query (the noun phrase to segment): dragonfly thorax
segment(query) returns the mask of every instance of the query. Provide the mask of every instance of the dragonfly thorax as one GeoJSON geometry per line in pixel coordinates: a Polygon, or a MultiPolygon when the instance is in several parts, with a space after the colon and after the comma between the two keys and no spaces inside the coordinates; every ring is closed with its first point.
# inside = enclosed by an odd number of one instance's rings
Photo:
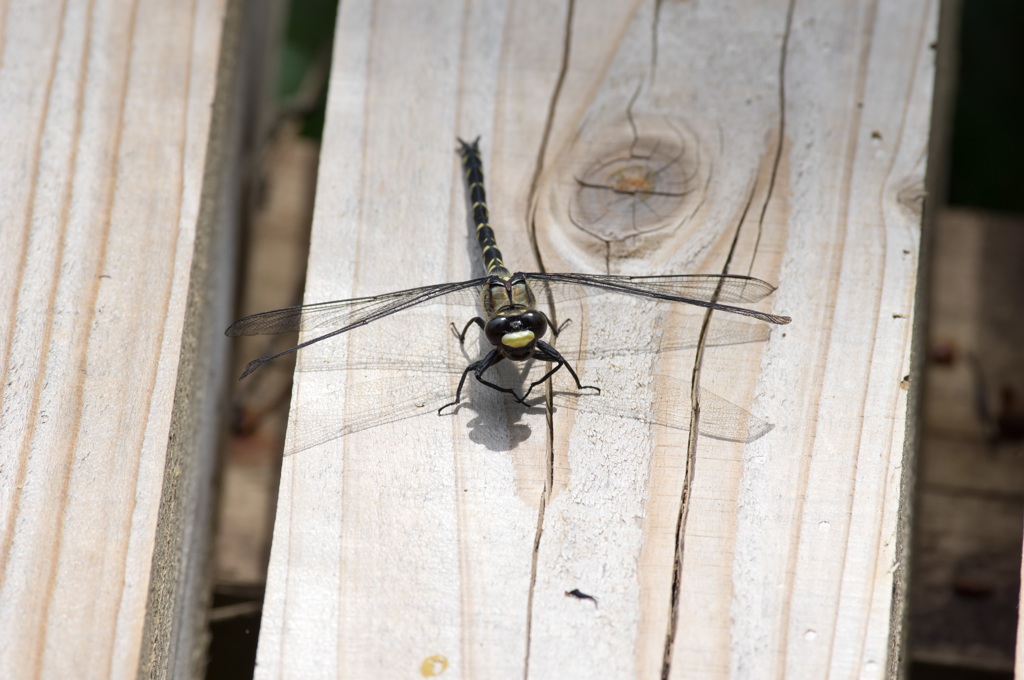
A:
{"type": "Polygon", "coordinates": [[[529,310],[523,313],[508,316],[502,315],[491,318],[485,326],[485,334],[489,342],[500,349],[505,357],[514,360],[525,360],[531,357],[535,344],[546,332],[548,324],[546,318],[541,312],[534,310],[529,310]]]}
{"type": "Polygon", "coordinates": [[[481,290],[481,305],[487,319],[502,315],[510,316],[523,313],[532,310],[536,307],[536,298],[525,277],[521,272],[513,275],[490,277],[481,290]]]}

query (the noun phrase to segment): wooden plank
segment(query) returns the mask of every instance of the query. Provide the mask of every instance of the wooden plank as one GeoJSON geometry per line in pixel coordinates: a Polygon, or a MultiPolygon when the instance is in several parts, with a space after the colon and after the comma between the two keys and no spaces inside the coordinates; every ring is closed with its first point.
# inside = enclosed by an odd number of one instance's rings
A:
{"type": "Polygon", "coordinates": [[[550,4],[343,2],[338,27],[306,292],[309,303],[479,276],[453,139],[482,136],[492,216],[506,260],[516,269],[610,273],[749,273],[781,285],[763,308],[794,316],[793,325],[767,331],[715,313],[702,353],[695,348],[702,311],[622,304],[556,303],[557,316],[574,319],[559,347],[590,351],[577,367],[584,383],[602,387],[602,411],[523,409],[489,392],[475,392],[454,417],[433,415],[458,378],[424,370],[453,344],[443,324],[467,315],[443,307],[376,324],[300,353],[258,657],[258,677],[444,673],[463,677],[804,677],[893,675],[901,658],[905,412],[938,4],[894,0],[870,5],[850,1],[817,9],[776,2],[550,4]],[[586,185],[651,182],[660,194],[641,200],[586,185]],[[698,380],[701,416],[692,420],[687,394],[698,380]],[[414,362],[395,378],[387,363],[404,353],[414,362]],[[629,404],[641,420],[611,414],[629,404]],[[600,349],[630,348],[608,358],[600,349]]]}
{"type": "Polygon", "coordinates": [[[1024,335],[1020,317],[1022,284],[1018,253],[1024,246],[1024,220],[959,209],[944,209],[936,222],[929,336],[932,360],[928,366],[919,472],[919,511],[916,517],[910,652],[915,661],[1008,673],[1013,667],[1018,611],[1021,534],[1024,529],[1024,460],[1021,456],[1022,409],[1018,395],[1024,394],[1024,366],[1019,351],[1024,335]]]}
{"type": "Polygon", "coordinates": [[[0,71],[3,197],[0,204],[0,430],[0,628],[0,677],[191,677],[201,672],[213,465],[219,424],[218,400],[227,356],[221,325],[229,310],[233,275],[229,225],[238,206],[225,199],[234,189],[226,160],[237,156],[237,138],[227,133],[239,84],[230,35],[237,41],[240,13],[222,0],[178,4],[98,1],[93,3],[8,3],[3,7],[0,71]]]}

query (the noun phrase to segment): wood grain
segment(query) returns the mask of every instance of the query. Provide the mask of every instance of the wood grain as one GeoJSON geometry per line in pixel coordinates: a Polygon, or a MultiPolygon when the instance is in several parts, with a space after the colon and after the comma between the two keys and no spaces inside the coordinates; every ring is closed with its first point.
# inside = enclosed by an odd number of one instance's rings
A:
{"type": "MultiPolygon", "coordinates": [[[[224,98],[216,98],[226,2],[131,3],[100,1],[92,3],[7,3],[3,5],[0,79],[2,146],[0,216],[0,533],[0,676],[93,678],[182,675],[198,672],[202,642],[204,577],[217,425],[216,390],[226,358],[226,343],[215,339],[230,300],[230,256],[225,239],[230,211],[217,194],[228,142],[209,152],[210,136],[227,121],[224,98]]],[[[219,74],[226,89],[233,81],[228,68],[219,74]]]]}
{"type": "Polygon", "coordinates": [[[299,359],[258,658],[258,677],[449,675],[461,677],[882,677],[895,672],[901,631],[903,478],[908,376],[938,4],[893,1],[870,4],[848,2],[817,9],[783,3],[470,3],[346,2],[340,10],[305,300],[311,303],[479,276],[453,140],[481,136],[493,223],[507,263],[515,269],[634,274],[747,273],[780,285],[761,308],[794,317],[759,343],[757,330],[716,313],[698,344],[704,312],[636,302],[556,301],[551,313],[573,322],[557,346],[589,350],[577,368],[584,384],[599,384],[606,409],[525,409],[482,391],[453,416],[438,418],[421,366],[451,349],[446,321],[466,322],[457,310],[430,309],[304,349],[299,359]],[[401,379],[366,357],[411,357],[401,379]],[[613,415],[624,404],[640,419],[613,415]],[[633,348],[607,358],[600,349],[633,348]]]}

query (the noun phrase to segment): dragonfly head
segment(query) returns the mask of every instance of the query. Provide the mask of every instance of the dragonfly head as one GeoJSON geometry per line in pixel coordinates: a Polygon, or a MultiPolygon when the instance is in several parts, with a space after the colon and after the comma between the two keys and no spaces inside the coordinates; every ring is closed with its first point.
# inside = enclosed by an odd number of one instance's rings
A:
{"type": "Polygon", "coordinates": [[[488,321],[485,327],[485,334],[491,344],[500,348],[504,356],[510,359],[521,361],[530,358],[537,341],[545,334],[548,326],[546,318],[540,311],[530,310],[520,314],[495,316],[488,321]]]}

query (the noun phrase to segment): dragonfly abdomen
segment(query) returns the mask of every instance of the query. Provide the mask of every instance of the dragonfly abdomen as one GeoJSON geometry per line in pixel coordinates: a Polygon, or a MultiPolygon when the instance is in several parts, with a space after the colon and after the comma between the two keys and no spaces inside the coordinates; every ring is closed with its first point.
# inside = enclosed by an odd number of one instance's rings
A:
{"type": "Polygon", "coordinates": [[[501,253],[497,246],[494,232],[489,223],[489,212],[487,208],[481,157],[478,144],[479,138],[470,145],[460,139],[460,154],[468,188],[472,214],[477,238],[480,245],[487,274],[507,278],[510,274],[509,270],[505,267],[501,253]]]}

